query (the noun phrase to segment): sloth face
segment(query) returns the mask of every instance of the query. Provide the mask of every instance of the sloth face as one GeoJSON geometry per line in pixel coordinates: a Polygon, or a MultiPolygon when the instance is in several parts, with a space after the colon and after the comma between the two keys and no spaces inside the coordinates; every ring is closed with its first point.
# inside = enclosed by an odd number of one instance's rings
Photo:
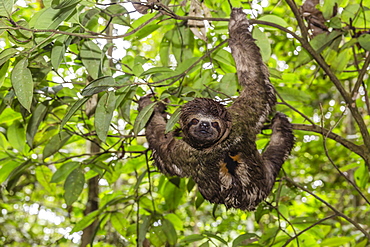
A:
{"type": "Polygon", "coordinates": [[[217,119],[200,116],[201,117],[198,117],[192,118],[188,125],[189,133],[193,138],[200,139],[204,141],[213,141],[217,140],[221,132],[221,128],[219,120],[217,119]]]}
{"type": "Polygon", "coordinates": [[[183,131],[186,133],[191,145],[196,148],[203,148],[208,147],[217,142],[221,137],[224,132],[224,124],[220,119],[208,116],[204,116],[199,114],[190,116],[188,123],[184,126],[183,131]]]}
{"type": "Polygon", "coordinates": [[[227,137],[231,128],[231,117],[226,108],[214,100],[205,98],[197,98],[185,104],[181,109],[180,122],[183,133],[184,140],[191,146],[198,149],[207,148],[221,141],[227,137]]]}

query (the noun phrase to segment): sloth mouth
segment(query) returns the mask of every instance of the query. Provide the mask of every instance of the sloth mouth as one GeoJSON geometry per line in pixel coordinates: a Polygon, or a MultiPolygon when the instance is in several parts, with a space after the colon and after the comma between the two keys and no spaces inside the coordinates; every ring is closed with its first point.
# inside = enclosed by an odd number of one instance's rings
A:
{"type": "Polygon", "coordinates": [[[211,131],[205,130],[198,130],[197,133],[198,135],[206,137],[213,135],[211,131]]]}

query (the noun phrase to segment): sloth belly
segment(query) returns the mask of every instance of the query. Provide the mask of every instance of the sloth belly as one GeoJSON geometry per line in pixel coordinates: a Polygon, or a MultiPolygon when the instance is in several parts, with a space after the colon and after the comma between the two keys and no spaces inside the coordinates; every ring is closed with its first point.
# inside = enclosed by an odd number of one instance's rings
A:
{"type": "MultiPolygon", "coordinates": [[[[200,163],[198,171],[194,178],[203,197],[213,203],[220,203],[225,204],[228,208],[232,207],[236,208],[252,210],[266,195],[264,188],[266,185],[264,166],[258,165],[259,156],[250,155],[250,153],[246,156],[245,152],[239,151],[234,152],[228,152],[219,156],[211,162],[204,163],[200,163]]],[[[207,160],[206,156],[203,160],[207,160]]]]}

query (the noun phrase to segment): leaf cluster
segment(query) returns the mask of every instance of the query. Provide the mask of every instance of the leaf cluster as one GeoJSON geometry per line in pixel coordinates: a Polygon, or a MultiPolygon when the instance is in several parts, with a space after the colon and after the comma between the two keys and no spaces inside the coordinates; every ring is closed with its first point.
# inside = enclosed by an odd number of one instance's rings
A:
{"type": "MultiPolygon", "coordinates": [[[[150,1],[143,3],[120,1],[88,1],[74,0],[24,1],[27,5],[11,0],[2,0],[0,4],[0,182],[0,245],[17,247],[19,243],[44,246],[86,246],[86,241],[96,246],[225,246],[366,246],[370,241],[369,165],[370,161],[370,108],[369,97],[370,5],[364,1],[327,0],[321,6],[310,0],[316,11],[301,13],[298,8],[304,3],[290,1],[253,2],[204,0],[196,17],[189,14],[198,1],[150,1]],[[271,80],[280,99],[276,109],[288,115],[294,124],[296,139],[294,152],[286,163],[272,195],[253,212],[227,210],[204,200],[191,179],[170,178],[158,173],[152,163],[142,131],[156,104],[165,105],[170,115],[166,132],[177,128],[179,106],[195,97],[215,98],[227,104],[237,96],[239,90],[234,62],[227,46],[230,5],[245,9],[253,29],[252,33],[270,70],[271,80]],[[138,114],[137,99],[148,94],[153,94],[153,103],[138,114]],[[314,24],[322,30],[312,29],[313,20],[325,20],[314,24]],[[94,210],[88,210],[89,205],[98,205],[94,210]]],[[[262,150],[268,142],[268,130],[259,136],[257,147],[262,150]]]]}

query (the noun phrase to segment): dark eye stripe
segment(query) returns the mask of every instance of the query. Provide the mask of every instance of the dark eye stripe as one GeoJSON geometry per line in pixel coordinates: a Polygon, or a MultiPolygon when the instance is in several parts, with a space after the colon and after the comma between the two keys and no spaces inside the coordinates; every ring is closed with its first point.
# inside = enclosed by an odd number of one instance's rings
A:
{"type": "Polygon", "coordinates": [[[194,118],[195,119],[192,119],[190,123],[191,125],[195,125],[199,123],[199,120],[194,118]]]}
{"type": "Polygon", "coordinates": [[[211,124],[213,128],[215,128],[219,133],[221,130],[221,129],[218,122],[212,122],[211,124]]]}

